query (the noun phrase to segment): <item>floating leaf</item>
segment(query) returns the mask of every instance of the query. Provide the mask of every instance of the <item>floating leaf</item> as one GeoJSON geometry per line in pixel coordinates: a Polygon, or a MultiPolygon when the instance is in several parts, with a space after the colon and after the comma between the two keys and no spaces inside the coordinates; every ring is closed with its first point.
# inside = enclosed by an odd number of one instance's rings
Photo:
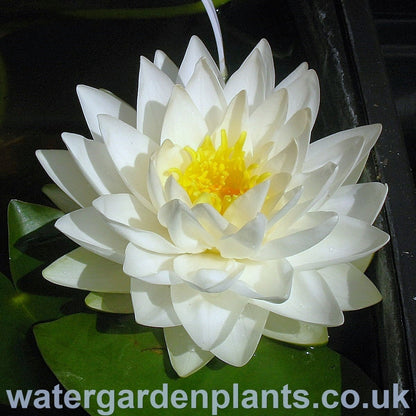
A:
{"type": "MultiPolygon", "coordinates": [[[[327,388],[339,392],[345,385],[344,372],[349,380],[354,380],[354,386],[360,386],[362,395],[375,387],[357,367],[341,358],[338,354],[326,347],[311,349],[294,348],[263,337],[255,355],[247,365],[241,368],[232,367],[215,359],[204,368],[187,378],[179,378],[170,366],[161,330],[137,325],[131,316],[104,314],[77,314],[62,318],[56,321],[37,325],[34,329],[36,340],[46,362],[66,389],[75,389],[83,395],[84,390],[106,391],[100,397],[93,395],[87,410],[91,415],[110,414],[110,403],[114,394],[114,412],[117,416],[136,415],[141,411],[147,415],[158,415],[162,410],[156,406],[167,406],[169,415],[214,415],[213,395],[218,394],[218,414],[235,415],[264,415],[273,412],[273,393],[269,394],[267,404],[262,398],[262,390],[275,390],[279,400],[274,403],[285,415],[332,416],[341,415],[341,409],[325,409],[321,403],[321,395],[327,388]],[[186,405],[183,409],[175,408],[170,395],[176,390],[183,390],[187,396],[186,405]],[[203,408],[200,396],[196,403],[196,408],[192,408],[191,398],[193,389],[207,391],[208,408],[203,408]],[[143,397],[143,403],[137,402],[138,390],[149,392],[143,397]],[[223,411],[220,407],[229,395],[230,402],[223,411]],[[311,402],[307,409],[301,409],[305,402],[301,395],[311,402]],[[129,403],[127,390],[131,390],[133,402],[129,403]],[[297,398],[292,394],[299,389],[297,398]],[[313,403],[318,403],[318,408],[314,408],[313,403]],[[139,408],[128,408],[129,404],[139,408]]],[[[375,411],[368,409],[366,415],[377,415],[375,411]]]]}
{"type": "Polygon", "coordinates": [[[9,245],[13,283],[4,275],[0,274],[0,331],[2,338],[0,345],[0,355],[7,358],[0,361],[0,403],[8,403],[5,389],[29,389],[53,386],[57,381],[44,363],[35,343],[31,329],[35,323],[46,321],[58,318],[71,310],[71,300],[80,299],[82,293],[57,287],[44,280],[40,273],[40,268],[46,263],[58,256],[59,252],[68,248],[68,243],[62,238],[57,238],[51,222],[63,214],[59,211],[50,208],[18,201],[12,201],[9,206],[9,245]]]}

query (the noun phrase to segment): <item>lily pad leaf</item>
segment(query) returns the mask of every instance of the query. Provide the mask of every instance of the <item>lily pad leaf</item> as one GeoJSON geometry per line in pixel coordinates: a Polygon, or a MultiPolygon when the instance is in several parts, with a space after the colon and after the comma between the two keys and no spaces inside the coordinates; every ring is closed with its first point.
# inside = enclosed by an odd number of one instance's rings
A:
{"type": "MultiPolygon", "coordinates": [[[[342,415],[340,408],[327,409],[322,405],[321,394],[328,389],[340,392],[345,384],[344,374],[360,388],[359,394],[369,392],[375,386],[357,367],[327,347],[321,347],[305,349],[292,347],[263,337],[255,355],[246,366],[238,368],[227,365],[215,358],[207,366],[187,378],[179,378],[170,365],[161,330],[137,325],[131,315],[95,314],[82,313],[64,317],[53,322],[36,325],[34,331],[37,343],[46,362],[66,389],[80,392],[80,403],[90,415],[102,415],[111,411],[119,416],[136,415],[140,412],[147,415],[159,415],[163,408],[170,415],[209,415],[214,414],[239,415],[263,415],[281,411],[286,415],[331,416],[342,415]],[[87,404],[83,395],[85,390],[94,390],[87,404]]],[[[378,411],[368,409],[365,415],[379,415],[378,411]]]]}

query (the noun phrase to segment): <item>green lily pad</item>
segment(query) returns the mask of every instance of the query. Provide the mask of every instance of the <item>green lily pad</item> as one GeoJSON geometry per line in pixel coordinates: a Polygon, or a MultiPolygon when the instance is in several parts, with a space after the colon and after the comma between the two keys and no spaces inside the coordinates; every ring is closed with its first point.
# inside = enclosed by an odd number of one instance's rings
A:
{"type": "Polygon", "coordinates": [[[33,325],[37,323],[59,318],[65,313],[70,312],[72,307],[71,301],[82,304],[81,295],[78,291],[63,289],[51,284],[42,278],[40,271],[43,266],[58,256],[60,251],[68,249],[68,243],[59,237],[54,238],[53,221],[63,214],[59,211],[50,208],[18,201],[12,201],[9,206],[9,236],[10,264],[12,275],[12,281],[0,273],[0,331],[2,338],[0,345],[0,355],[7,358],[0,361],[0,403],[8,403],[5,389],[31,389],[44,386],[52,386],[56,383],[56,379],[45,364],[38,350],[31,330],[33,325]],[[52,241],[48,240],[52,229],[52,241]]]}
{"type": "MultiPolygon", "coordinates": [[[[262,415],[281,412],[286,415],[333,416],[342,414],[340,408],[326,409],[321,402],[321,395],[327,388],[339,392],[350,383],[364,396],[375,386],[358,368],[327,347],[303,349],[288,346],[263,337],[255,355],[247,365],[241,368],[235,368],[215,359],[204,368],[187,378],[179,378],[170,365],[163,338],[162,330],[138,326],[131,315],[93,314],[75,314],[52,322],[36,325],[34,329],[36,340],[46,362],[66,389],[80,392],[80,403],[90,415],[116,414],[120,416],[137,414],[156,415],[163,411],[170,415],[210,415],[214,414],[239,415],[262,415]],[[84,394],[86,390],[94,390],[86,406],[84,394]],[[204,408],[204,393],[196,394],[196,390],[206,391],[206,407],[204,408]],[[273,410],[273,406],[278,406],[278,410],[273,410]],[[196,401],[193,407],[192,396],[196,401]]],[[[365,415],[378,415],[376,411],[367,409],[365,415]]],[[[361,406],[356,414],[360,416],[361,406]]]]}

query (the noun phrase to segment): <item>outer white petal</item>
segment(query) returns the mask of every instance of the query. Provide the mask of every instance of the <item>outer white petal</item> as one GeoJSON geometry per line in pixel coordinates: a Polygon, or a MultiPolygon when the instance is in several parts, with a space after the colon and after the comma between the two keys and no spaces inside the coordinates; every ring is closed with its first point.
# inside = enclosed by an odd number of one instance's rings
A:
{"type": "Polygon", "coordinates": [[[285,122],[288,103],[288,98],[287,91],[283,89],[283,90],[274,91],[264,102],[260,104],[250,117],[248,128],[248,133],[255,148],[270,139],[273,132],[277,129],[285,122]]]}
{"type": "Polygon", "coordinates": [[[288,90],[289,100],[289,105],[287,115],[287,121],[298,111],[304,108],[309,108],[311,111],[311,124],[314,125],[319,108],[320,98],[319,78],[314,70],[308,70],[301,73],[299,77],[289,84],[284,87],[288,90]]]}
{"type": "Polygon", "coordinates": [[[85,290],[109,293],[130,293],[130,278],[124,274],[121,265],[92,253],[84,248],[80,247],[66,254],[55,261],[42,271],[44,278],[53,283],[64,286],[85,290]]]}
{"type": "Polygon", "coordinates": [[[145,179],[147,174],[149,163],[149,155],[153,153],[158,147],[154,142],[147,137],[128,125],[110,116],[103,115],[99,117],[100,126],[104,140],[110,155],[124,181],[133,194],[145,204],[150,205],[148,201],[147,186],[145,179]]]}
{"type": "Polygon", "coordinates": [[[249,222],[238,231],[230,235],[225,236],[220,240],[215,245],[223,257],[228,258],[242,259],[245,258],[256,258],[258,252],[263,240],[266,228],[267,220],[263,214],[258,214],[253,220],[249,222]]]}
{"type": "Polygon", "coordinates": [[[197,371],[208,363],[214,356],[211,352],[203,350],[194,343],[182,326],[178,326],[174,327],[164,328],[165,339],[171,363],[174,369],[180,377],[186,377],[197,371]]]}
{"type": "Polygon", "coordinates": [[[207,124],[208,130],[210,133],[219,124],[223,117],[227,105],[224,96],[223,90],[216,75],[207,63],[206,58],[203,58],[196,64],[195,71],[186,86],[186,90],[207,124]]]}
{"type": "Polygon", "coordinates": [[[56,221],[55,226],[63,233],[78,244],[94,253],[109,259],[118,263],[122,263],[124,258],[124,252],[127,242],[115,233],[105,222],[101,215],[93,207],[89,207],[72,212],[63,216],[56,221]]]}
{"type": "Polygon", "coordinates": [[[374,182],[372,183],[366,183],[349,185],[343,186],[336,191],[320,208],[320,210],[336,211],[340,214],[356,218],[369,223],[372,224],[379,213],[384,203],[388,189],[387,185],[374,182]]]}
{"type": "Polygon", "coordinates": [[[381,248],[389,241],[389,235],[384,232],[361,221],[350,217],[340,216],[338,223],[328,237],[315,246],[288,259],[294,268],[301,270],[325,267],[333,264],[350,262],[360,258],[365,257],[381,248]]]}
{"type": "Polygon", "coordinates": [[[98,211],[111,223],[117,223],[122,224],[128,227],[141,229],[160,233],[161,234],[166,233],[164,228],[160,224],[155,213],[144,206],[140,201],[130,194],[113,194],[102,196],[93,201],[94,208],[98,211]]]}
{"type": "Polygon", "coordinates": [[[167,227],[170,236],[175,245],[180,248],[189,252],[200,252],[209,247],[212,242],[212,239],[208,232],[201,226],[189,208],[180,200],[172,200],[166,204],[159,210],[158,217],[161,224],[167,227]]]}
{"type": "Polygon", "coordinates": [[[264,65],[265,77],[266,98],[270,94],[275,85],[275,70],[272,51],[270,45],[267,40],[263,38],[259,42],[256,47],[259,51],[262,57],[264,65]]]}
{"type": "Polygon", "coordinates": [[[277,340],[293,344],[306,345],[321,345],[328,342],[328,332],[326,326],[308,323],[293,319],[288,318],[272,313],[270,313],[263,332],[264,335],[277,340]]]}
{"type": "Polygon", "coordinates": [[[355,310],[367,307],[378,303],[382,298],[380,293],[373,283],[359,270],[351,264],[341,264],[332,266],[318,270],[323,277],[336,299],[341,309],[345,311],[355,310]]]}
{"type": "Polygon", "coordinates": [[[289,299],[282,303],[277,304],[259,300],[251,300],[250,302],[271,312],[290,318],[320,325],[331,326],[337,326],[343,324],[343,315],[332,293],[323,279],[318,272],[314,271],[294,273],[292,289],[289,299]]]}
{"type": "Polygon", "coordinates": [[[168,139],[174,143],[182,147],[189,146],[194,149],[198,147],[208,133],[208,128],[201,114],[184,88],[177,84],[173,89],[163,122],[161,137],[161,142],[168,139]]]}
{"type": "Polygon", "coordinates": [[[149,137],[157,143],[160,144],[161,128],[166,110],[174,84],[167,74],[166,74],[155,65],[145,58],[141,56],[140,66],[137,107],[137,130],[149,137]]]}
{"type": "Polygon", "coordinates": [[[315,212],[306,214],[290,228],[287,230],[285,235],[278,236],[279,232],[279,226],[275,231],[273,237],[278,237],[265,243],[256,255],[256,259],[269,260],[276,258],[280,258],[289,257],[306,250],[316,245],[326,238],[333,230],[338,222],[338,215],[333,212],[315,212]]]}
{"type": "Polygon", "coordinates": [[[324,156],[322,152],[326,152],[330,147],[340,143],[345,140],[349,140],[353,137],[363,137],[363,147],[361,152],[355,163],[353,168],[344,182],[344,184],[351,184],[356,182],[360,176],[366,160],[371,149],[373,147],[379,136],[381,131],[381,124],[373,124],[339,132],[321,139],[311,144],[311,145],[308,151],[308,156],[305,163],[309,166],[313,163],[317,163],[318,160],[324,156]]]}
{"type": "Polygon", "coordinates": [[[244,266],[234,260],[227,260],[216,254],[202,253],[204,254],[193,254],[189,255],[185,254],[180,256],[175,257],[173,264],[173,268],[177,275],[187,282],[193,287],[204,292],[213,293],[218,293],[227,290],[240,275],[243,270],[244,266]]]}
{"type": "Polygon", "coordinates": [[[166,285],[156,285],[147,283],[137,279],[131,279],[131,295],[135,316],[136,322],[143,325],[158,327],[167,327],[176,326],[181,324],[173,308],[170,292],[170,287],[166,285]]]}
{"type": "Polygon", "coordinates": [[[95,310],[111,313],[126,314],[130,314],[134,312],[130,294],[106,293],[100,293],[90,292],[85,299],[85,302],[87,306],[95,310]]]}
{"type": "Polygon", "coordinates": [[[308,69],[308,63],[304,62],[301,64],[286,77],[276,86],[276,89],[280,89],[285,88],[303,75],[308,69]]]}
{"type": "Polygon", "coordinates": [[[272,302],[284,302],[289,296],[292,282],[293,270],[290,264],[285,260],[274,260],[263,262],[244,262],[245,268],[239,279],[232,285],[231,290],[242,295],[250,298],[266,300],[272,302]]]}
{"type": "Polygon", "coordinates": [[[180,281],[173,271],[173,263],[174,257],[170,255],[165,255],[148,251],[140,248],[131,243],[126,247],[125,259],[123,269],[125,273],[131,276],[153,284],[162,285],[168,285],[177,283],[180,281]]]}
{"type": "Polygon", "coordinates": [[[181,83],[182,85],[186,85],[189,81],[195,69],[196,64],[201,58],[205,58],[207,62],[210,67],[216,74],[220,82],[223,82],[222,77],[215,62],[207,49],[200,39],[196,36],[192,36],[189,43],[182,62],[180,66],[178,74],[177,83],[181,83]]]}
{"type": "Polygon", "coordinates": [[[49,176],[56,184],[66,194],[76,203],[82,207],[90,206],[92,202],[98,195],[86,180],[71,156],[67,150],[37,150],[36,155],[43,168],[49,176]]]}
{"type": "MultiPolygon", "coordinates": [[[[344,183],[346,178],[351,172],[355,165],[355,164],[361,153],[363,148],[364,142],[363,138],[358,136],[359,137],[354,137],[326,149],[326,153],[325,160],[334,163],[339,167],[328,192],[331,195],[344,183]]],[[[321,159],[318,163],[316,159],[314,159],[314,163],[307,164],[307,166],[311,166],[315,169],[321,166],[321,159]]]]}
{"type": "Polygon", "coordinates": [[[183,285],[176,285],[171,287],[172,301],[176,312],[183,326],[194,342],[201,348],[205,350],[209,350],[220,343],[228,336],[244,308],[247,303],[246,299],[230,292],[218,293],[213,294],[207,293],[202,293],[185,284],[183,285]]]}
{"type": "Polygon", "coordinates": [[[79,205],[70,198],[55,184],[47,184],[42,187],[42,191],[62,212],[67,213],[78,209],[82,207],[79,205]]]}
{"type": "Polygon", "coordinates": [[[160,50],[156,50],[154,57],[154,64],[161,70],[166,74],[167,74],[172,81],[175,82],[178,72],[178,68],[174,62],[162,51],[160,50]]]}
{"type": "Polygon", "coordinates": [[[127,192],[128,190],[116,169],[108,153],[104,144],[98,141],[90,140],[76,134],[67,133],[63,133],[62,138],[75,161],[85,177],[94,189],[99,195],[115,193],[127,192]]]}
{"type": "Polygon", "coordinates": [[[223,215],[225,219],[226,219],[237,227],[241,227],[253,219],[261,210],[270,187],[270,181],[266,180],[255,186],[239,197],[227,208],[223,215]]]}
{"type": "Polygon", "coordinates": [[[246,59],[237,71],[233,73],[227,82],[224,91],[225,97],[228,103],[242,90],[246,90],[248,103],[250,110],[253,111],[258,105],[264,101],[266,92],[265,81],[264,65],[262,56],[259,50],[255,48],[246,59]]]}
{"type": "Polygon", "coordinates": [[[243,366],[252,358],[262,334],[263,329],[269,313],[265,310],[250,304],[248,304],[240,315],[232,330],[225,340],[211,350],[217,357],[231,365],[238,366],[243,366]]]}
{"type": "Polygon", "coordinates": [[[101,133],[98,122],[97,116],[101,114],[107,114],[123,121],[130,125],[135,127],[136,121],[136,111],[126,103],[114,95],[106,91],[97,89],[83,85],[77,85],[77,91],[78,97],[89,128],[94,139],[102,141],[101,133]]]}

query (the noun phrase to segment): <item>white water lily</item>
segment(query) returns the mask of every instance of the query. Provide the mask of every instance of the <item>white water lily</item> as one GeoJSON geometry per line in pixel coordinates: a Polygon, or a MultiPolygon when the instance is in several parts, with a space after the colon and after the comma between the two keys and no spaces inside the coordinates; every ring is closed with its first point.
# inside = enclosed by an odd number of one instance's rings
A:
{"type": "Polygon", "coordinates": [[[242,366],[252,357],[262,334],[287,342],[309,345],[324,343],[327,339],[327,327],[343,324],[343,312],[369,306],[381,300],[378,290],[357,266],[356,261],[367,258],[390,239],[387,234],[371,225],[382,207],[388,188],[380,183],[357,183],[369,154],[381,131],[380,125],[365,126],[337,133],[310,144],[310,135],[319,107],[319,85],[316,73],[303,64],[276,86],[272,52],[266,40],[260,41],[238,70],[225,82],[207,49],[197,37],[192,37],[179,70],[163,52],[157,50],[153,62],[141,57],[137,111],[107,91],[79,85],[77,91],[93,140],[65,132],[62,136],[68,150],[42,150],[36,154],[50,177],[71,200],[70,205],[56,188],[47,188],[46,193],[63,209],[71,210],[74,203],[81,208],[58,219],[56,227],[81,246],[56,261],[43,271],[45,278],[57,284],[93,291],[85,300],[91,307],[111,312],[134,313],[139,324],[163,328],[171,363],[179,375],[186,376],[203,366],[215,356],[234,366],[242,366]]]}

